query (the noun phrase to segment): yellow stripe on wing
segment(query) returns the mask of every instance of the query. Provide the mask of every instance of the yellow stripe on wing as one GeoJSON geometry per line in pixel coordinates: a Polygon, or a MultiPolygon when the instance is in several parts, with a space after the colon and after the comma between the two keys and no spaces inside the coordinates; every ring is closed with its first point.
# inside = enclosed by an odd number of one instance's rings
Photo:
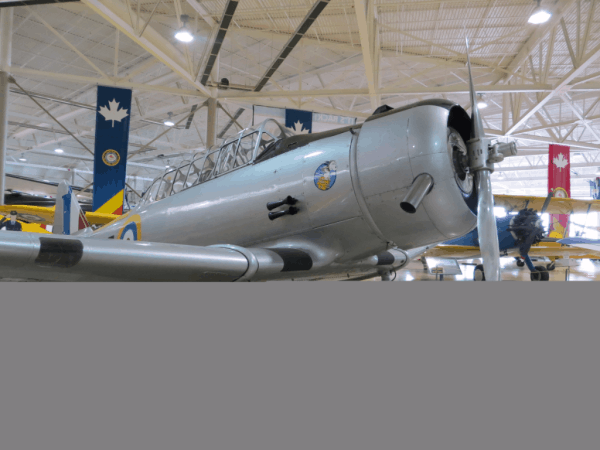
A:
{"type": "Polygon", "coordinates": [[[0,213],[8,215],[12,211],[16,211],[18,215],[27,217],[22,217],[30,222],[42,224],[53,224],[55,211],[55,207],[47,207],[24,205],[2,205],[0,208],[0,213]]]}
{"type": "Polygon", "coordinates": [[[123,218],[123,216],[114,214],[101,213],[97,211],[95,212],[88,212],[85,214],[87,219],[90,224],[97,225],[104,225],[109,223],[116,219],[123,218]]]}

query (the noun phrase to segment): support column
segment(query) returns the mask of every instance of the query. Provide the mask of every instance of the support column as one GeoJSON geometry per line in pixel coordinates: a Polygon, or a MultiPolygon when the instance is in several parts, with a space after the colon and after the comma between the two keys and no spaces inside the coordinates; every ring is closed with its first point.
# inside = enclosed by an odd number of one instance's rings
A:
{"type": "Polygon", "coordinates": [[[209,148],[216,143],[216,126],[217,104],[217,98],[208,98],[208,106],[207,129],[207,134],[206,147],[209,148]]]}
{"type": "Polygon", "coordinates": [[[5,177],[5,167],[8,123],[8,98],[9,92],[8,85],[8,81],[11,59],[13,8],[2,8],[0,12],[0,108],[0,205],[4,205],[5,177]]]}

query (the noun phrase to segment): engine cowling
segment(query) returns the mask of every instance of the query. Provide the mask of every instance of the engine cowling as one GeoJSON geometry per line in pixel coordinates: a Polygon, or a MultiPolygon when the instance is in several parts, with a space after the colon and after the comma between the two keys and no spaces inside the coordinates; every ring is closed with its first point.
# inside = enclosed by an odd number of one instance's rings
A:
{"type": "Polygon", "coordinates": [[[469,136],[470,127],[468,115],[460,106],[448,101],[435,100],[416,104],[411,107],[395,109],[369,118],[362,126],[357,142],[356,157],[358,176],[363,198],[374,223],[385,238],[402,248],[411,248],[444,241],[464,235],[476,226],[476,216],[474,212],[477,202],[474,181],[467,168],[465,139],[469,136]],[[406,198],[415,180],[425,186],[423,174],[428,174],[434,182],[414,212],[404,210],[399,206],[406,198]]]}

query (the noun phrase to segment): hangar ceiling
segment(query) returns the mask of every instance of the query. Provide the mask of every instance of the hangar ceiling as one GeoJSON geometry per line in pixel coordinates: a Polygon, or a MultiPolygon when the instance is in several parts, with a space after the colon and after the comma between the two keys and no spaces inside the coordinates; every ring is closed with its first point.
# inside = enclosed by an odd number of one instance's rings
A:
{"type": "Polygon", "coordinates": [[[324,113],[356,117],[360,123],[381,103],[395,107],[430,98],[447,98],[468,108],[465,36],[470,38],[476,88],[489,106],[482,111],[486,132],[503,140],[516,139],[520,154],[498,165],[493,177],[495,193],[542,194],[546,192],[548,143],[571,145],[572,196],[589,197],[588,180],[596,175],[600,162],[600,0],[543,0],[542,5],[554,14],[548,22],[536,26],[526,22],[537,4],[530,0],[367,1],[363,0],[243,0],[238,3],[225,0],[83,0],[74,2],[15,6],[13,12],[11,73],[17,83],[46,108],[79,140],[67,133],[14,84],[10,85],[7,172],[57,181],[63,178],[82,187],[92,182],[93,158],[80,142],[93,149],[96,84],[132,87],[133,95],[128,175],[130,184],[141,190],[167,166],[206,148],[207,97],[218,98],[217,135],[226,138],[252,123],[252,105],[300,108],[324,113]],[[182,24],[181,15],[189,16],[187,24],[196,38],[186,45],[173,37],[182,24]],[[219,31],[227,6],[235,9],[225,33],[219,31]],[[322,6],[306,33],[298,33],[320,2],[322,6]],[[202,78],[214,52],[212,76],[202,78]],[[168,128],[162,123],[171,114],[178,127],[168,128]],[[229,89],[218,88],[221,78],[229,79],[229,89]]]}

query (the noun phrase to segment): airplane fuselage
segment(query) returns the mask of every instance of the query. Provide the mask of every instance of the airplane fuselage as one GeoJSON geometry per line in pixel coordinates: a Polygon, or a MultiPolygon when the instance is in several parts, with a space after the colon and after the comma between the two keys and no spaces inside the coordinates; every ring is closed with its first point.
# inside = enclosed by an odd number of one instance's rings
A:
{"type": "Polygon", "coordinates": [[[449,125],[464,129],[466,113],[459,106],[443,101],[431,101],[373,116],[361,125],[312,135],[287,137],[278,143],[278,155],[262,160],[260,158],[155,202],[142,203],[122,217],[91,234],[92,238],[125,239],[202,246],[226,244],[248,247],[303,249],[317,262],[313,269],[368,257],[393,246],[406,250],[445,241],[464,235],[476,226],[476,217],[469,204],[477,194],[461,189],[453,160],[453,150],[448,143],[449,125]],[[416,177],[424,172],[432,176],[435,183],[413,215],[399,207],[416,177]],[[297,200],[298,213],[270,220],[266,204],[289,196],[297,200]]]}

